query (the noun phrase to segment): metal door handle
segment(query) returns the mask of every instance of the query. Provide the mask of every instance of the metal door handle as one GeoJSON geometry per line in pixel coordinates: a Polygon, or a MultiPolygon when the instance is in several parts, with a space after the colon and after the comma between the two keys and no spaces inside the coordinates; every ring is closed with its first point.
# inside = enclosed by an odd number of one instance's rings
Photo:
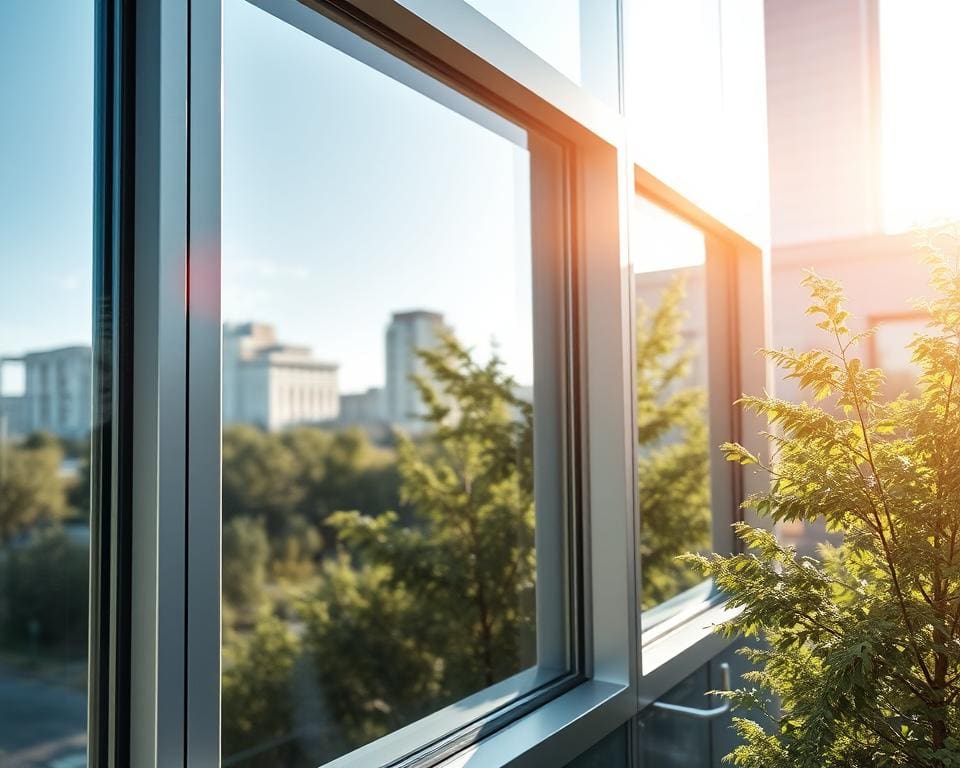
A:
{"type": "MultiPolygon", "coordinates": [[[[657,709],[674,713],[700,720],[712,720],[730,711],[730,701],[725,699],[722,705],[713,708],[705,709],[685,706],[658,701],[654,702],[651,706],[657,709]]],[[[720,663],[721,690],[730,690],[730,668],[728,662],[720,663]]]]}

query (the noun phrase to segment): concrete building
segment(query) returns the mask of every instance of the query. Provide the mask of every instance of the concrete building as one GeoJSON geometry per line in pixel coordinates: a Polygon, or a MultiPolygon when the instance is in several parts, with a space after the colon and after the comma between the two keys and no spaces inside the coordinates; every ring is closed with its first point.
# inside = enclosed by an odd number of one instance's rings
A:
{"type": "Polygon", "coordinates": [[[356,425],[366,425],[379,423],[385,421],[385,406],[384,389],[380,387],[371,387],[364,392],[345,394],[340,394],[340,409],[338,419],[341,424],[356,425]]]}
{"type": "Polygon", "coordinates": [[[391,423],[414,429],[427,410],[411,377],[427,375],[426,366],[417,354],[417,350],[433,348],[437,346],[443,333],[448,330],[442,314],[423,310],[394,312],[386,333],[386,380],[385,395],[386,417],[391,423]]]}
{"type": "Polygon", "coordinates": [[[4,395],[0,404],[0,429],[9,437],[16,437],[39,431],[48,432],[61,437],[75,439],[87,436],[91,427],[92,404],[91,395],[92,375],[90,346],[72,346],[48,350],[29,352],[20,357],[5,357],[3,363],[16,363],[23,366],[23,394],[19,396],[4,395]]]}
{"type": "Polygon", "coordinates": [[[300,424],[313,424],[336,419],[339,413],[338,365],[315,360],[309,347],[279,344],[273,326],[260,323],[225,324],[223,334],[223,425],[243,423],[256,425],[271,431],[300,424]]]}

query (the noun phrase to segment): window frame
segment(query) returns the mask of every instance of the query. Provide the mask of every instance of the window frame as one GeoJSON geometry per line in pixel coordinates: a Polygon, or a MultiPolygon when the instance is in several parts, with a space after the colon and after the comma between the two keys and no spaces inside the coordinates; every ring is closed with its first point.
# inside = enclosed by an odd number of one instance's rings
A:
{"type": "MultiPolygon", "coordinates": [[[[763,349],[771,331],[769,261],[763,248],[735,232],[642,167],[634,165],[632,191],[701,231],[705,237],[707,278],[708,364],[711,389],[708,395],[711,449],[721,441],[738,441],[762,459],[770,457],[764,419],[733,403],[743,393],[773,392],[772,365],[754,350],[763,349]],[[715,378],[722,382],[720,387],[712,386],[715,378]]],[[[692,599],[677,614],[644,631],[643,622],[644,611],[637,610],[641,675],[638,685],[638,708],[643,709],[735,641],[713,633],[713,627],[731,616],[723,594],[711,586],[703,599],[692,599]]],[[[741,549],[730,525],[746,518],[740,504],[749,494],[763,490],[766,481],[761,474],[713,455],[711,463],[711,519],[714,551],[731,554],[741,549]]],[[[637,522],[637,547],[639,552],[641,521],[637,522]]]]}
{"type": "MultiPolygon", "coordinates": [[[[725,608],[718,604],[660,641],[682,651],[641,679],[633,406],[631,267],[627,254],[629,207],[639,182],[655,202],[687,217],[728,245],[734,254],[740,351],[763,346],[769,322],[766,300],[749,302],[750,291],[769,282],[763,249],[743,238],[629,161],[625,118],[567,80],[460,0],[417,0],[417,12],[391,0],[329,0],[322,8],[348,29],[377,35],[380,45],[425,63],[451,84],[495,110],[513,114],[569,147],[567,190],[571,251],[568,327],[578,340],[569,366],[570,414],[576,470],[568,480],[579,501],[572,566],[583,583],[571,614],[581,623],[582,681],[482,739],[409,764],[470,767],[561,765],[631,718],[643,704],[681,679],[697,654],[707,659],[725,645],[700,621],[725,608]]],[[[187,374],[206,355],[219,354],[219,306],[196,301],[219,285],[220,73],[220,2],[138,3],[130,26],[132,43],[117,60],[116,68],[138,86],[123,111],[137,126],[135,146],[124,162],[133,175],[133,192],[122,197],[132,224],[132,343],[126,354],[131,370],[130,589],[129,752],[114,765],[206,767],[219,764],[219,498],[190,481],[204,468],[218,473],[219,411],[188,406],[219,391],[219,377],[193,380],[187,374]],[[207,442],[191,441],[202,432],[207,442]]],[[[756,355],[738,352],[742,381],[767,380],[766,363],[756,355]]],[[[740,431],[747,443],[763,426],[758,417],[739,415],[740,431]]],[[[742,493],[763,486],[744,475],[742,493]]],[[[129,0],[99,0],[128,8],[129,0]]]]}
{"type": "MultiPolygon", "coordinates": [[[[130,763],[144,766],[167,764],[206,766],[219,762],[219,485],[197,481],[219,471],[219,410],[195,406],[218,395],[219,375],[191,376],[189,371],[219,351],[219,268],[220,4],[175,0],[137,12],[135,56],[128,62],[136,76],[137,151],[135,157],[134,381],[132,509],[133,521],[131,708],[130,763]]],[[[452,758],[470,754],[471,764],[505,765],[553,750],[558,758],[586,748],[601,733],[620,724],[632,714],[633,628],[624,607],[631,602],[632,563],[626,543],[633,538],[626,494],[625,414],[625,387],[616,376],[609,382],[592,379],[585,393],[571,399],[570,428],[585,433],[573,448],[583,464],[569,480],[574,492],[582,494],[585,520],[578,521],[574,562],[590,592],[577,601],[571,614],[584,617],[583,673],[566,692],[452,758]],[[545,720],[557,737],[543,739],[545,720]],[[608,442],[603,452],[585,446],[608,442]]],[[[594,361],[623,369],[620,180],[616,147],[590,132],[536,94],[521,89],[497,68],[466,50],[398,4],[353,5],[338,3],[323,6],[348,28],[361,21],[409,56],[412,52],[491,107],[526,116],[528,123],[570,147],[568,218],[573,223],[570,307],[565,313],[567,330],[589,338],[570,363],[571,391],[587,381],[586,371],[594,361]],[[398,39],[397,29],[413,24],[417,40],[398,39]],[[515,94],[517,102],[507,105],[503,93],[515,94]]],[[[411,764],[426,765],[437,760],[420,755],[411,764]]]]}

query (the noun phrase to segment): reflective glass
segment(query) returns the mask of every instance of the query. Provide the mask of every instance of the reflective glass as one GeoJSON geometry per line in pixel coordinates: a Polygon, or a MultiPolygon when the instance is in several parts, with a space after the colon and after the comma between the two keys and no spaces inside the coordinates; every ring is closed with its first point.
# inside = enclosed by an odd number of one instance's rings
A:
{"type": "MultiPolygon", "coordinates": [[[[615,109],[619,109],[619,58],[618,3],[614,0],[495,0],[462,0],[491,21],[571,81],[589,91],[615,109]]],[[[400,0],[402,4],[422,13],[428,20],[432,20],[430,4],[419,0],[400,0]]]]}
{"type": "Polygon", "coordinates": [[[635,287],[636,389],[639,502],[641,527],[642,609],[656,609],[644,617],[645,630],[673,612],[689,590],[701,583],[698,575],[675,559],[683,553],[710,550],[712,539],[710,475],[711,449],[708,418],[707,322],[705,240],[702,231],[640,197],[635,199],[631,236],[635,287]]]}
{"type": "Polygon", "coordinates": [[[224,2],[222,481],[223,547],[222,752],[224,766],[317,766],[432,714],[438,731],[410,742],[416,747],[539,686],[534,501],[533,307],[530,152],[525,131],[350,36],[296,2],[283,21],[242,0],[224,2]],[[380,63],[374,68],[352,54],[359,49],[380,63]]]}
{"type": "Polygon", "coordinates": [[[67,3],[33,2],[0,2],[0,100],[5,114],[0,121],[0,425],[0,764],[8,768],[80,768],[86,764],[87,622],[89,584],[89,474],[91,411],[91,364],[93,133],[93,0],[67,3]]]}

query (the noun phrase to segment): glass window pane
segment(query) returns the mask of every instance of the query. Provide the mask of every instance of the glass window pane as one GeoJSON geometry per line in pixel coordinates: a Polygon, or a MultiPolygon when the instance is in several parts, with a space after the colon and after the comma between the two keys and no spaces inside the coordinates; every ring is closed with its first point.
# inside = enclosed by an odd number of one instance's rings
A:
{"type": "MultiPolygon", "coordinates": [[[[463,0],[570,80],[586,89],[619,111],[619,60],[618,3],[613,0],[484,0],[463,0]]],[[[422,9],[426,18],[430,20],[430,7],[421,0],[400,0],[404,4],[416,10],[422,9]]]]}
{"type": "Polygon", "coordinates": [[[91,340],[93,141],[93,1],[66,3],[34,2],[0,3],[0,70],[0,102],[6,110],[0,124],[0,417],[0,764],[20,768],[85,765],[87,629],[89,578],[89,437],[91,422],[91,340]]]}
{"type": "Polygon", "coordinates": [[[631,241],[635,274],[638,474],[641,529],[641,564],[643,625],[646,630],[671,615],[691,597],[703,592],[698,575],[675,559],[687,551],[708,551],[712,542],[710,471],[711,448],[708,421],[708,370],[705,241],[703,232],[638,196],[634,205],[631,241]]]}
{"type": "Polygon", "coordinates": [[[375,50],[299,5],[283,21],[242,0],[224,4],[223,309],[223,617],[222,750],[224,766],[317,766],[431,715],[423,735],[394,734],[413,750],[556,677],[538,666],[534,491],[534,360],[531,202],[532,160],[525,131],[378,51],[378,69],[343,51],[375,50]]]}

